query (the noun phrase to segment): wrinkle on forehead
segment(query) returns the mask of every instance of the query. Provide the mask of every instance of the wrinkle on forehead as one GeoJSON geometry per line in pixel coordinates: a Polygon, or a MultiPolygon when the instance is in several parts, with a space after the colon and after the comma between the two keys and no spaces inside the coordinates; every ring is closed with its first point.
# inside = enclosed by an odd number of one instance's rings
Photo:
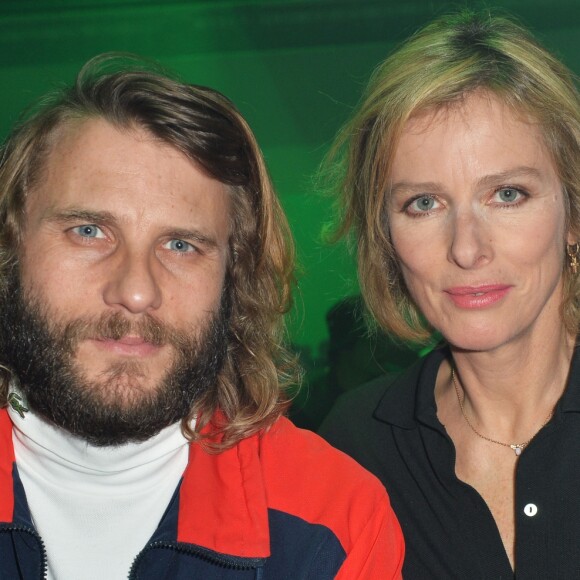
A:
{"type": "MultiPolygon", "coordinates": [[[[435,130],[441,130],[445,133],[456,135],[459,128],[463,140],[462,147],[453,153],[462,162],[477,163],[479,156],[466,154],[465,144],[477,151],[479,144],[477,132],[487,132],[489,136],[505,142],[505,148],[510,146],[509,138],[512,130],[517,130],[517,124],[526,124],[537,136],[533,142],[538,145],[538,152],[548,156],[558,177],[557,164],[544,136],[542,123],[528,112],[514,106],[489,90],[481,89],[464,95],[458,100],[418,111],[412,115],[406,123],[399,141],[399,146],[405,134],[417,136],[423,135],[435,130]],[[472,111],[474,106],[481,110],[475,116],[472,111]],[[473,136],[470,144],[470,136],[473,136]]],[[[446,143],[450,150],[454,147],[454,141],[450,136],[446,143]]],[[[422,141],[414,140],[418,147],[422,141]]],[[[391,174],[391,188],[394,182],[391,174]]],[[[394,154],[397,155],[398,146],[394,154]]]]}
{"type": "MultiPolygon", "coordinates": [[[[103,123],[121,134],[129,135],[139,142],[150,142],[183,156],[200,170],[205,171],[199,164],[174,146],[155,135],[145,127],[134,121],[129,120],[125,123],[112,121],[101,115],[95,114],[73,113],[60,121],[46,136],[43,147],[37,152],[37,156],[33,160],[26,186],[26,196],[34,192],[38,183],[45,179],[52,166],[58,161],[67,157],[72,148],[83,142],[83,135],[86,131],[88,125],[95,123],[103,123]]],[[[127,172],[128,177],[134,174],[127,172]]]]}
{"type": "Polygon", "coordinates": [[[474,99],[485,103],[492,109],[501,110],[504,123],[520,122],[541,128],[541,122],[524,108],[515,106],[499,95],[490,90],[483,88],[465,93],[456,100],[420,109],[412,113],[405,125],[404,130],[414,134],[420,134],[429,131],[435,124],[448,122],[451,115],[459,115],[463,123],[470,129],[472,120],[469,109],[474,99]]]}
{"type": "Polygon", "coordinates": [[[110,212],[119,224],[130,224],[137,230],[147,229],[151,224],[170,220],[172,229],[200,228],[203,212],[214,207],[218,209],[224,203],[221,195],[214,195],[222,192],[229,198],[230,188],[207,174],[199,165],[178,149],[158,138],[145,129],[136,126],[119,128],[101,117],[90,117],[62,127],[47,160],[43,178],[26,201],[25,208],[27,216],[36,207],[44,216],[69,211],[110,212]]]}

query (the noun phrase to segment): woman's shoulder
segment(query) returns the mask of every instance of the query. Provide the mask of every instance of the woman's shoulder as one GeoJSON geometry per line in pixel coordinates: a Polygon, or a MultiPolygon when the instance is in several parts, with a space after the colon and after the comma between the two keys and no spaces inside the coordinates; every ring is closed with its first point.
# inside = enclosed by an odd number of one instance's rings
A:
{"type": "Polygon", "coordinates": [[[415,362],[411,367],[402,371],[382,375],[365,384],[345,393],[338,398],[331,411],[323,423],[321,433],[328,424],[343,419],[351,423],[359,419],[363,421],[368,420],[381,407],[383,402],[388,405],[405,406],[414,401],[414,395],[417,389],[423,368],[428,358],[436,354],[432,354],[415,362]]]}
{"type": "Polygon", "coordinates": [[[403,371],[390,373],[380,376],[367,383],[348,391],[338,398],[322,426],[321,431],[323,431],[325,426],[338,420],[352,422],[368,420],[372,416],[384,397],[388,394],[390,399],[398,400],[408,390],[413,388],[413,372],[421,367],[421,360],[408,369],[403,371]]]}
{"type": "Polygon", "coordinates": [[[436,370],[445,356],[445,350],[436,350],[418,361],[408,369],[400,373],[387,374],[346,393],[339,398],[324,421],[319,431],[320,435],[335,446],[361,461],[360,453],[372,453],[372,447],[385,439],[392,425],[405,429],[413,429],[416,425],[415,414],[420,388],[432,391],[432,386],[425,384],[426,376],[431,377],[436,374],[436,370]]]}

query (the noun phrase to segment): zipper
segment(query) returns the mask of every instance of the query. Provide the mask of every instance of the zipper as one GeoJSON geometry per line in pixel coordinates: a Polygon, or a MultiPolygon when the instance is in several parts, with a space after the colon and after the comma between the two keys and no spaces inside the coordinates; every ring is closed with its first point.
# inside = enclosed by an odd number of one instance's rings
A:
{"type": "Polygon", "coordinates": [[[47,580],[47,562],[46,551],[44,543],[42,539],[38,533],[33,529],[27,526],[19,525],[5,525],[0,527],[0,533],[7,532],[23,532],[28,534],[35,538],[39,544],[41,549],[41,573],[40,580],[47,580]]]}
{"type": "Polygon", "coordinates": [[[139,561],[144,555],[147,552],[154,549],[165,549],[194,556],[200,559],[226,569],[239,570],[251,570],[259,567],[264,564],[265,558],[249,558],[224,555],[203,547],[190,544],[176,542],[156,541],[146,546],[134,559],[129,575],[129,580],[137,580],[137,568],[139,561]]]}

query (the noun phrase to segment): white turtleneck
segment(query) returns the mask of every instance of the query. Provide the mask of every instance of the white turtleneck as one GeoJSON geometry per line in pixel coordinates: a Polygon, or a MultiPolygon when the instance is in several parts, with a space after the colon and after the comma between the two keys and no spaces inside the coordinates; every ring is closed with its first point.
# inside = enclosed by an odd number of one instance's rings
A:
{"type": "Polygon", "coordinates": [[[13,437],[17,467],[24,487],[34,523],[45,544],[48,561],[48,579],[53,580],[114,580],[127,578],[133,560],[146,544],[157,527],[179,482],[188,460],[188,446],[178,423],[169,427],[144,443],[131,443],[115,447],[95,447],[44,420],[32,412],[27,412],[23,418],[9,407],[13,426],[13,437]]]}

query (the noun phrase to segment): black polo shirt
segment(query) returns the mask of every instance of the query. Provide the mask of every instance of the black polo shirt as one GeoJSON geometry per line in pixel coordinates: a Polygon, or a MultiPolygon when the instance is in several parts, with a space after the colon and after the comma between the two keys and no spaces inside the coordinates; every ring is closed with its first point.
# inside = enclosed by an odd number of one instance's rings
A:
{"type": "Polygon", "coordinates": [[[580,579],[580,355],[578,347],[574,355],[567,388],[550,421],[525,448],[518,461],[515,486],[516,534],[515,559],[517,572],[514,576],[491,512],[477,491],[456,477],[454,445],[436,415],[434,388],[438,368],[448,353],[445,349],[434,351],[399,378],[382,377],[341,397],[322,426],[321,433],[330,443],[353,457],[382,480],[390,495],[393,507],[401,523],[406,543],[406,557],[403,572],[405,580],[450,579],[472,580],[477,579],[580,579]]]}

